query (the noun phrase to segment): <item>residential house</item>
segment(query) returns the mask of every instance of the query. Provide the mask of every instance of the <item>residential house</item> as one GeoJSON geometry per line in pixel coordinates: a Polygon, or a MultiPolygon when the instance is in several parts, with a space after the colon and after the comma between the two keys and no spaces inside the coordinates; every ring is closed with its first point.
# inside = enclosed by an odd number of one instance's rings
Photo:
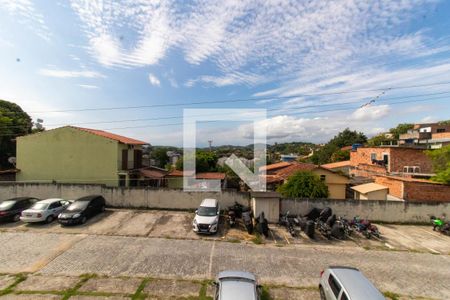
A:
{"type": "Polygon", "coordinates": [[[411,202],[450,202],[450,185],[443,184],[424,179],[406,177],[381,175],[374,178],[375,183],[385,186],[389,189],[389,193],[388,197],[391,196],[411,202]]]}
{"type": "Polygon", "coordinates": [[[350,160],[346,160],[348,161],[343,161],[325,164],[321,165],[321,167],[328,169],[335,172],[339,172],[343,174],[348,176],[349,175],[350,167],[351,167],[350,160]]]}
{"type": "Polygon", "coordinates": [[[408,130],[406,134],[400,134],[398,144],[401,146],[413,146],[432,149],[437,149],[443,146],[450,144],[450,124],[442,122],[437,123],[417,124],[414,125],[413,129],[408,130]]]}
{"type": "Polygon", "coordinates": [[[350,175],[353,176],[372,177],[376,175],[396,175],[414,177],[421,177],[428,178],[434,175],[432,169],[432,163],[429,157],[425,154],[423,149],[403,147],[395,147],[381,146],[379,147],[360,147],[350,153],[350,175]]]}
{"type": "Polygon", "coordinates": [[[357,200],[387,200],[387,196],[389,189],[388,187],[379,184],[373,183],[367,183],[365,184],[359,185],[351,187],[352,190],[354,190],[354,199],[357,200]]]}
{"type": "Polygon", "coordinates": [[[276,190],[277,187],[285,182],[292,175],[299,171],[310,171],[319,176],[322,181],[327,185],[330,199],[346,199],[346,186],[349,182],[349,178],[345,176],[322,167],[313,164],[296,162],[281,162],[261,167],[260,167],[259,171],[265,171],[266,175],[259,175],[266,180],[267,190],[276,190]]]}
{"type": "Polygon", "coordinates": [[[281,155],[280,156],[280,160],[283,162],[292,162],[297,160],[298,159],[298,155],[292,154],[292,153],[288,155],[283,154],[281,155]]]}
{"type": "Polygon", "coordinates": [[[166,176],[169,172],[167,170],[153,166],[149,166],[151,167],[146,167],[139,170],[140,175],[139,184],[140,186],[157,187],[166,187],[167,185],[167,181],[166,176]]]}
{"type": "Polygon", "coordinates": [[[17,175],[17,181],[26,181],[72,183],[104,184],[110,186],[136,186],[140,175],[139,170],[142,166],[142,146],[148,143],[100,130],[70,126],[66,126],[17,138],[17,167],[20,171],[17,175]]]}
{"type": "MultiPolygon", "coordinates": [[[[226,174],[219,172],[200,172],[195,174],[195,179],[200,180],[197,187],[199,189],[211,189],[216,181],[219,180],[221,188],[226,188],[226,174]]],[[[173,170],[166,175],[165,178],[167,181],[167,188],[183,189],[183,177],[186,176],[193,177],[194,172],[186,172],[178,170],[173,170]]]]}

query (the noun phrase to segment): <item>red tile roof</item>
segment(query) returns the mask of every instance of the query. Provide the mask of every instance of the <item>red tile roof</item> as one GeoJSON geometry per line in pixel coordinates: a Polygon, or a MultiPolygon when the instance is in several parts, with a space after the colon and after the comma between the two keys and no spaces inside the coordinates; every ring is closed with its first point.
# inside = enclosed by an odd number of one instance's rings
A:
{"type": "Polygon", "coordinates": [[[168,171],[161,169],[153,167],[149,167],[149,168],[139,170],[142,176],[146,177],[147,178],[158,178],[156,179],[163,178],[166,174],[167,176],[168,171]]]}
{"type": "Polygon", "coordinates": [[[282,179],[286,179],[290,176],[299,171],[311,171],[317,168],[317,165],[306,163],[291,163],[291,165],[281,169],[281,170],[276,171],[274,175],[276,175],[282,179]]]}
{"type": "Polygon", "coordinates": [[[348,151],[352,150],[353,146],[349,145],[351,146],[345,146],[340,149],[343,151],[348,151]]]}
{"type": "Polygon", "coordinates": [[[79,127],[71,126],[73,128],[94,134],[99,136],[118,141],[119,142],[124,144],[137,145],[145,145],[149,143],[138,140],[119,135],[108,132],[101,130],[92,129],[79,127]]]}
{"type": "MultiPolygon", "coordinates": [[[[225,173],[215,172],[200,172],[196,174],[196,179],[217,179],[224,180],[226,176],[226,174],[225,173]]],[[[192,176],[194,174],[191,172],[186,172],[178,170],[174,170],[167,174],[167,176],[174,177],[183,177],[184,175],[188,176],[192,176]]]]}
{"type": "Polygon", "coordinates": [[[267,170],[265,171],[270,170],[286,167],[291,165],[293,163],[289,162],[280,162],[278,163],[272,164],[260,167],[259,169],[260,171],[267,170]]]}
{"type": "Polygon", "coordinates": [[[215,172],[203,172],[201,173],[197,173],[196,176],[197,179],[211,179],[224,180],[226,176],[225,173],[215,172]]]}

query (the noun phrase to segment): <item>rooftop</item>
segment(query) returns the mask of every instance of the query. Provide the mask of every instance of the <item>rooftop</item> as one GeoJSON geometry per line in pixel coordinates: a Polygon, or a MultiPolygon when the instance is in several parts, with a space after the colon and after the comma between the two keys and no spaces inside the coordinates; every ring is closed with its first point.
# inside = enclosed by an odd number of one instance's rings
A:
{"type": "Polygon", "coordinates": [[[85,128],[80,127],[70,126],[70,127],[97,135],[103,137],[117,141],[124,144],[137,145],[145,145],[149,144],[149,143],[142,141],[136,139],[130,138],[112,133],[101,130],[85,128]]]}
{"type": "Polygon", "coordinates": [[[270,170],[286,167],[292,164],[290,163],[292,162],[278,162],[280,163],[276,163],[260,167],[259,170],[260,171],[267,170],[265,171],[270,170]]]}
{"type": "Polygon", "coordinates": [[[379,184],[373,183],[365,183],[367,184],[357,185],[350,188],[360,193],[365,194],[371,192],[382,190],[388,190],[388,187],[379,184]]]}
{"type": "Polygon", "coordinates": [[[326,169],[331,169],[343,167],[347,167],[351,165],[350,162],[350,160],[346,160],[348,161],[343,161],[331,163],[321,165],[321,167],[328,168],[326,169]]]}

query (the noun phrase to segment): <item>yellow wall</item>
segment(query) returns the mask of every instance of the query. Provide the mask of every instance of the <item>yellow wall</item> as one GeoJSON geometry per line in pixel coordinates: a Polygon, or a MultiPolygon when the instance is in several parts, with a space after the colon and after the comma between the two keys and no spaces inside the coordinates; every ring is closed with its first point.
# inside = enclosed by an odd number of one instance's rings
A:
{"type": "Polygon", "coordinates": [[[375,191],[363,194],[356,191],[355,192],[355,199],[358,200],[387,200],[387,190],[377,190],[379,191],[375,191]]]}
{"type": "Polygon", "coordinates": [[[118,186],[118,146],[118,142],[70,127],[62,127],[56,129],[17,138],[17,168],[21,170],[17,175],[17,181],[52,181],[74,183],[95,183],[106,184],[112,186],[118,186]]]}
{"type": "Polygon", "coordinates": [[[349,180],[346,176],[340,175],[324,169],[320,168],[313,169],[313,173],[319,176],[321,175],[325,175],[325,184],[327,185],[329,192],[329,197],[327,198],[334,199],[346,199],[346,186],[349,182],[349,180]]]}

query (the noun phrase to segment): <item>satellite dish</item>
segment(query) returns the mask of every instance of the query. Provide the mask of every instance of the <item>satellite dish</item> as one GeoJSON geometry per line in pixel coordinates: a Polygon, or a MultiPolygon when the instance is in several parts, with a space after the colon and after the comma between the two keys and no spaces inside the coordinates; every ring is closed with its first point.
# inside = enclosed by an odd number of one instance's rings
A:
{"type": "Polygon", "coordinates": [[[9,157],[8,160],[8,162],[15,166],[16,164],[16,157],[9,157]]]}

